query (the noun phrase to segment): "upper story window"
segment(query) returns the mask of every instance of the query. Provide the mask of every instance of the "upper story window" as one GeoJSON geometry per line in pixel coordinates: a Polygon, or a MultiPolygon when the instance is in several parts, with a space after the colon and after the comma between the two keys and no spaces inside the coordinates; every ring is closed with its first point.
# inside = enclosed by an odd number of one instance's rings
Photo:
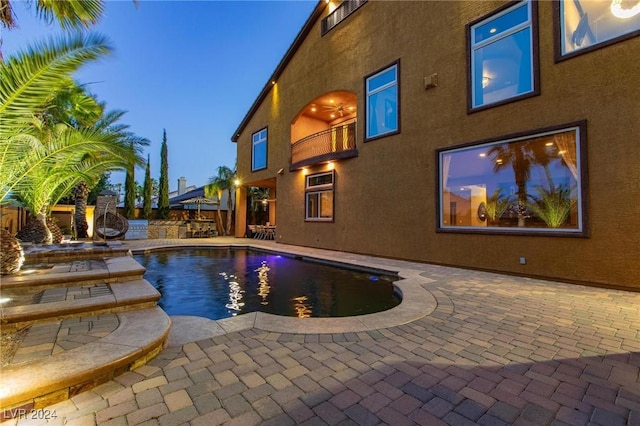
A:
{"type": "Polygon", "coordinates": [[[322,20],[321,29],[321,35],[324,35],[337,25],[348,17],[352,13],[363,5],[368,0],[345,0],[337,7],[327,16],[322,20]]]}
{"type": "Polygon", "coordinates": [[[470,110],[491,106],[538,94],[538,80],[537,76],[538,58],[536,45],[537,33],[534,19],[537,14],[537,2],[523,1],[494,13],[490,16],[468,26],[469,35],[470,75],[470,110]]]}
{"type": "Polygon", "coordinates": [[[390,66],[367,77],[365,85],[366,95],[366,139],[371,139],[396,133],[399,131],[399,104],[398,100],[399,86],[399,61],[390,66]]]}
{"type": "Polygon", "coordinates": [[[305,201],[306,205],[305,212],[305,220],[310,221],[333,221],[334,209],[334,172],[327,172],[306,176],[305,195],[305,201]]]}
{"type": "Polygon", "coordinates": [[[257,132],[252,135],[252,171],[255,171],[267,168],[267,130],[266,128],[257,132]]]}
{"type": "Polygon", "coordinates": [[[585,236],[586,232],[586,193],[585,122],[580,122],[524,135],[518,135],[451,148],[439,150],[439,231],[543,234],[585,236]]]}
{"type": "Polygon", "coordinates": [[[556,51],[556,60],[588,51],[632,37],[640,35],[640,0],[561,0],[555,3],[556,21],[560,24],[559,41],[560,56],[556,51]]]}

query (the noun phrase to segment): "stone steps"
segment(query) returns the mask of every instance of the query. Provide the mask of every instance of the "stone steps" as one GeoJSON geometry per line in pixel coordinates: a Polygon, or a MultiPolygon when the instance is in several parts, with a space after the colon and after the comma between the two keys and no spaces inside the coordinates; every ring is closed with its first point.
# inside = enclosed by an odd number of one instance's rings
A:
{"type": "Polygon", "coordinates": [[[40,256],[29,264],[37,266],[32,273],[27,265],[19,276],[3,276],[0,286],[2,297],[10,301],[0,305],[0,325],[5,333],[14,333],[16,346],[11,354],[5,356],[1,369],[2,385],[0,389],[0,421],[64,400],[144,364],[162,350],[167,341],[171,325],[170,317],[156,304],[161,295],[150,283],[142,278],[146,269],[124,252],[118,257],[92,257],[83,251],[81,260],[74,260],[66,250],[60,262],[56,262],[55,254],[47,253],[47,260],[44,264],[40,256]]]}
{"type": "Polygon", "coordinates": [[[115,331],[97,341],[50,356],[2,367],[2,386],[0,390],[0,406],[3,410],[4,418],[14,417],[15,413],[26,412],[59,402],[107,381],[118,375],[142,365],[155,356],[163,347],[169,333],[171,322],[169,316],[158,307],[116,313],[120,324],[115,331]]]}

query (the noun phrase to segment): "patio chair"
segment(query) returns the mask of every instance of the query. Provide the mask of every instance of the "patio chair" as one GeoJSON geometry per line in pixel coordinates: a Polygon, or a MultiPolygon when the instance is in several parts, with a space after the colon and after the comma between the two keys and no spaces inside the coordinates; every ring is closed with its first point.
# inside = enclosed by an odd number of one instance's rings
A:
{"type": "Polygon", "coordinates": [[[256,225],[256,231],[253,238],[256,239],[264,239],[266,235],[265,231],[265,227],[261,225],[256,225]]]}
{"type": "Polygon", "coordinates": [[[203,230],[202,232],[201,224],[197,222],[193,222],[192,225],[192,235],[194,238],[197,237],[201,237],[202,235],[203,230]]]}
{"type": "Polygon", "coordinates": [[[212,237],[217,236],[217,233],[216,226],[215,222],[207,222],[207,223],[203,225],[203,230],[207,237],[212,237]],[[204,227],[205,228],[207,229],[205,231],[204,227]]]}
{"type": "Polygon", "coordinates": [[[275,226],[267,226],[269,227],[265,227],[265,239],[274,240],[275,240],[275,226]]]}

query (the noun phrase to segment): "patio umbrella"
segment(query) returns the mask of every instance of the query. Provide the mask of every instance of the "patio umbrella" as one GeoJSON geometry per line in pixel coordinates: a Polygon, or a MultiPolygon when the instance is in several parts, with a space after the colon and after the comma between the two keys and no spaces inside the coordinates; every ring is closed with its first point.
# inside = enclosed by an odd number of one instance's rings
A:
{"type": "Polygon", "coordinates": [[[191,204],[195,204],[197,207],[197,216],[199,219],[200,215],[200,209],[202,204],[215,205],[219,204],[218,200],[216,199],[199,196],[184,200],[179,203],[187,205],[191,204]]]}

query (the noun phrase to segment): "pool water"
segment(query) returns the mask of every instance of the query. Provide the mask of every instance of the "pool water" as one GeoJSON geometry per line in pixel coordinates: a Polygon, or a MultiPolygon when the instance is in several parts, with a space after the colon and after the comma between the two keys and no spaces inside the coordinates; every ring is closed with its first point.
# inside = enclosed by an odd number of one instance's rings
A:
{"type": "Polygon", "coordinates": [[[159,304],[169,315],[194,315],[216,320],[244,313],[260,311],[273,314],[298,317],[340,317],[380,312],[391,308],[401,303],[392,283],[398,276],[381,275],[370,272],[358,271],[310,261],[295,259],[287,256],[243,249],[181,249],[155,252],[133,257],[147,269],[144,278],[157,288],[162,295],[159,304]]]}

